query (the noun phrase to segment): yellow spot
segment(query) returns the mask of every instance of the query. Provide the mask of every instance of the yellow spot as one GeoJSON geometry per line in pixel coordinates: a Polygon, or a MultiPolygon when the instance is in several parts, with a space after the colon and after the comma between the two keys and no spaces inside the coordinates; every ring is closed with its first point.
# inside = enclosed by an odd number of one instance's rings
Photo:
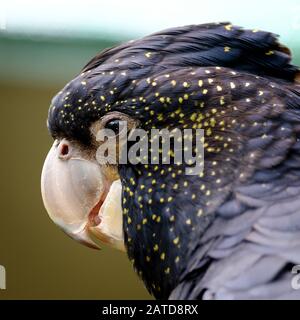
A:
{"type": "Polygon", "coordinates": [[[207,89],[203,89],[202,93],[205,94],[207,94],[208,90],[207,89]]]}
{"type": "Polygon", "coordinates": [[[197,213],[197,215],[198,217],[202,216],[203,212],[203,209],[199,209],[197,213]]]}
{"type": "Polygon", "coordinates": [[[233,30],[232,29],[232,25],[230,24],[229,24],[224,27],[224,28],[229,31],[233,30]]]}
{"type": "Polygon", "coordinates": [[[105,101],[105,97],[103,95],[100,97],[102,101],[105,101]]]}
{"type": "Polygon", "coordinates": [[[129,216],[127,220],[128,224],[131,224],[132,221],[130,217],[129,216]]]}
{"type": "Polygon", "coordinates": [[[179,237],[176,237],[173,241],[173,242],[176,246],[179,242],[179,237]]]}
{"type": "Polygon", "coordinates": [[[163,260],[165,259],[165,253],[164,252],[160,255],[160,259],[163,260]]]}
{"type": "Polygon", "coordinates": [[[210,118],[210,125],[213,127],[215,127],[216,123],[216,120],[214,118],[210,118]]]}
{"type": "Polygon", "coordinates": [[[166,270],[165,268],[165,274],[169,274],[170,273],[170,269],[169,266],[166,270]]]}
{"type": "Polygon", "coordinates": [[[187,219],[186,222],[187,225],[191,225],[191,219],[187,219]]]}
{"type": "Polygon", "coordinates": [[[175,221],[175,216],[173,214],[169,219],[171,222],[175,221]]]}
{"type": "Polygon", "coordinates": [[[162,97],[159,99],[161,103],[164,103],[165,102],[165,98],[163,97],[162,97]]]}
{"type": "Polygon", "coordinates": [[[189,88],[189,84],[187,82],[183,82],[183,86],[187,88],[188,86],[189,88]]]}
{"type": "Polygon", "coordinates": [[[146,224],[147,223],[147,219],[145,217],[142,222],[142,224],[146,224]]]}
{"type": "Polygon", "coordinates": [[[152,86],[156,86],[157,84],[154,80],[152,83],[152,86]]]}
{"type": "Polygon", "coordinates": [[[275,52],[271,50],[265,53],[267,55],[273,55],[274,53],[275,52]]]}
{"type": "Polygon", "coordinates": [[[199,80],[198,82],[198,86],[202,87],[203,85],[203,80],[199,80]]]}
{"type": "Polygon", "coordinates": [[[145,52],[145,56],[148,58],[150,58],[152,53],[151,52],[147,52],[146,54],[145,52]]]}
{"type": "Polygon", "coordinates": [[[82,85],[86,85],[87,84],[86,81],[82,81],[81,83],[82,85]]]}
{"type": "Polygon", "coordinates": [[[178,183],[174,184],[173,189],[176,189],[174,190],[178,189],[178,184],[176,184],[178,183]]]}
{"type": "Polygon", "coordinates": [[[146,261],[149,262],[150,262],[151,258],[148,256],[146,256],[146,261]]]}
{"type": "Polygon", "coordinates": [[[176,81],[174,80],[172,80],[171,83],[174,87],[176,85],[176,81]]]}
{"type": "Polygon", "coordinates": [[[222,87],[218,85],[217,87],[217,91],[222,91],[222,87]]]}
{"type": "Polygon", "coordinates": [[[188,94],[184,94],[184,98],[186,101],[189,97],[189,95],[188,94]]]}
{"type": "Polygon", "coordinates": [[[231,82],[230,81],[230,85],[231,89],[232,89],[236,88],[235,83],[231,82]]]}
{"type": "Polygon", "coordinates": [[[153,248],[154,251],[158,251],[159,248],[157,244],[155,244],[155,246],[153,248]]]}
{"type": "Polygon", "coordinates": [[[180,257],[178,255],[175,259],[175,263],[178,263],[180,261],[180,257]]]}
{"type": "Polygon", "coordinates": [[[183,98],[181,97],[180,96],[178,100],[180,104],[181,103],[183,102],[183,98]]]}
{"type": "Polygon", "coordinates": [[[190,120],[195,121],[197,116],[197,113],[193,113],[190,117],[190,120]]]}
{"type": "Polygon", "coordinates": [[[156,219],[156,222],[160,223],[159,222],[161,221],[161,217],[159,215],[156,219]]]}
{"type": "Polygon", "coordinates": [[[228,52],[232,49],[231,48],[227,46],[225,47],[224,48],[224,52],[228,52]]]}

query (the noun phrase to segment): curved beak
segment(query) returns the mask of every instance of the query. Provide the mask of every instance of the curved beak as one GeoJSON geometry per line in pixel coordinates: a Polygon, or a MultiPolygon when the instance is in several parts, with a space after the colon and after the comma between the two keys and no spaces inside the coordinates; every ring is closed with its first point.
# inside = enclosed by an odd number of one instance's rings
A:
{"type": "Polygon", "coordinates": [[[72,238],[92,248],[100,248],[92,239],[91,234],[92,234],[101,241],[112,245],[122,250],[124,249],[122,223],[121,194],[121,184],[115,182],[111,183],[104,178],[102,174],[100,165],[84,156],[84,152],[64,138],[62,141],[55,141],[47,156],[43,167],[41,181],[41,186],[43,201],[50,218],[72,238]],[[119,188],[114,187],[119,184],[119,188]]]}

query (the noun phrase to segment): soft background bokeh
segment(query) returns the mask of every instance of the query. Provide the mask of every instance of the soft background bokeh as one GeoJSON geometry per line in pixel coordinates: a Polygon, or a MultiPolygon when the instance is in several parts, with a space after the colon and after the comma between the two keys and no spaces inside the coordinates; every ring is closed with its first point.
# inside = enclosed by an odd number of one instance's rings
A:
{"type": "Polygon", "coordinates": [[[51,143],[46,127],[47,110],[52,96],[68,81],[78,73],[83,65],[101,49],[129,39],[136,38],[161,29],[180,25],[218,21],[228,21],[245,27],[265,29],[281,35],[281,41],[290,47],[294,55],[294,63],[300,65],[300,0],[272,1],[253,0],[246,2],[230,0],[224,1],[211,0],[159,1],[111,1],[88,0],[82,1],[70,0],[32,1],[0,0],[0,54],[1,166],[0,192],[1,197],[0,226],[0,264],[5,266],[7,271],[7,290],[0,290],[0,299],[121,299],[144,299],[149,297],[141,282],[137,278],[124,254],[105,248],[100,252],[83,247],[67,237],[50,221],[43,207],[40,194],[40,174],[43,162],[51,143]]]}

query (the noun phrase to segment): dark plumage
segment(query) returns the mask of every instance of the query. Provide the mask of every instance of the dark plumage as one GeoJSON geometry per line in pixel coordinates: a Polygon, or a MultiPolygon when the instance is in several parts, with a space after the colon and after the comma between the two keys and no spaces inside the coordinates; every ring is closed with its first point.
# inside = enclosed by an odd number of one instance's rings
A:
{"type": "Polygon", "coordinates": [[[270,33],[254,30],[244,30],[226,23],[182,27],[168,30],[106,50],[90,61],[81,74],[68,84],[53,100],[49,113],[49,128],[52,136],[71,138],[88,147],[91,141],[89,126],[109,111],[119,111],[140,120],[140,127],[148,131],[152,128],[199,128],[205,131],[205,172],[197,176],[185,176],[184,165],[119,165],[123,191],[124,233],[129,257],[151,293],[158,298],[280,298],[300,296],[300,292],[291,289],[291,265],[299,263],[300,225],[299,199],[300,195],[300,147],[299,140],[300,118],[300,92],[298,68],[290,64],[289,50],[278,43],[276,36],[270,33]]]}

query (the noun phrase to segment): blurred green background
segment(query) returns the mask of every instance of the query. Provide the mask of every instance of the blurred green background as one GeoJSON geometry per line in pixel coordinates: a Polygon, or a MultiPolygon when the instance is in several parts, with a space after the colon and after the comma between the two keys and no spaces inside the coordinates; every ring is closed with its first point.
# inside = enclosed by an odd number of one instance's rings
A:
{"type": "Polygon", "coordinates": [[[141,299],[150,298],[143,286],[134,273],[125,255],[119,252],[106,248],[99,252],[83,247],[67,237],[51,222],[44,210],[40,194],[40,175],[43,162],[52,142],[46,128],[47,111],[51,98],[64,84],[75,76],[86,62],[102,49],[123,41],[142,36],[161,29],[180,25],[218,21],[228,21],[246,27],[268,30],[281,35],[281,41],[292,49],[294,62],[300,66],[300,4],[298,0],[274,1],[261,1],[253,0],[248,3],[231,0],[225,2],[216,0],[204,1],[188,0],[184,1],[109,1],[90,0],[82,1],[36,1],[0,0],[0,41],[1,155],[1,175],[0,264],[5,266],[7,274],[7,290],[0,290],[0,299],[141,299]]]}

